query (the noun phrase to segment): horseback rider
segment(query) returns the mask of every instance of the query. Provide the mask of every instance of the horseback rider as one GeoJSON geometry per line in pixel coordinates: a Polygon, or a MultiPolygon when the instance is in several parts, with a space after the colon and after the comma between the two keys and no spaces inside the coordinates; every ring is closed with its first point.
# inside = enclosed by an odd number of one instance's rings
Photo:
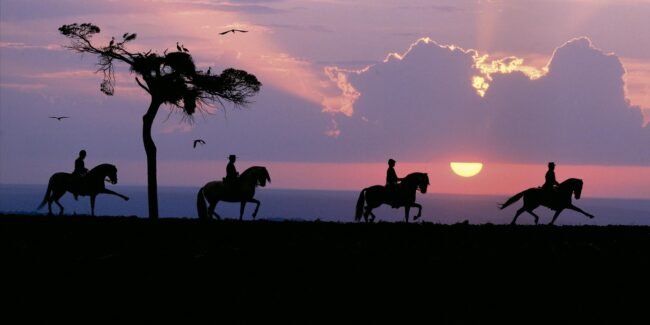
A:
{"type": "Polygon", "coordinates": [[[388,160],[388,166],[386,177],[386,185],[385,185],[390,203],[393,208],[397,208],[398,204],[395,196],[398,185],[398,183],[403,179],[398,177],[396,173],[394,168],[396,161],[392,158],[388,160]]]}
{"type": "Polygon", "coordinates": [[[239,175],[234,164],[236,160],[237,156],[230,154],[228,160],[229,158],[229,163],[227,164],[226,171],[226,176],[223,180],[226,185],[235,185],[239,175]]]}
{"type": "Polygon", "coordinates": [[[85,150],[81,150],[78,157],[75,161],[75,165],[74,170],[72,174],[81,177],[86,175],[88,171],[88,170],[85,166],[84,160],[87,154],[85,150]]]}
{"type": "Polygon", "coordinates": [[[78,193],[81,187],[81,183],[82,177],[88,173],[88,169],[85,167],[84,160],[86,156],[86,150],[81,150],[78,157],[75,161],[75,165],[74,170],[72,173],[73,179],[73,186],[74,190],[73,194],[76,201],[78,198],[78,193]]]}
{"type": "Polygon", "coordinates": [[[555,193],[556,187],[556,186],[560,185],[557,181],[555,175],[554,168],[555,170],[555,163],[553,162],[549,162],[548,165],[548,170],[545,175],[545,182],[542,186],[542,188],[544,192],[546,197],[550,198],[553,193],[555,193]]]}

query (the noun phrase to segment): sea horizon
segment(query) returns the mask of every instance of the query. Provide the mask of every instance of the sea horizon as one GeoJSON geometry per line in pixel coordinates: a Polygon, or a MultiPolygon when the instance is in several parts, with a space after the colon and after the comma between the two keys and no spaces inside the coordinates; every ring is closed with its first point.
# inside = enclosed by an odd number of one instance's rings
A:
{"type": "MultiPolygon", "coordinates": [[[[277,189],[257,188],[255,198],[262,201],[257,220],[294,220],[313,221],[354,222],[354,209],[360,191],[307,189],[277,189]]],[[[424,194],[418,193],[415,201],[423,206],[422,216],[418,221],[447,224],[462,222],[473,224],[483,224],[487,223],[500,224],[509,223],[523,203],[520,201],[503,210],[498,209],[497,204],[505,201],[510,196],[504,195],[475,195],[436,193],[429,193],[424,194]]],[[[650,199],[592,198],[584,198],[574,201],[575,205],[597,217],[593,219],[589,219],[579,213],[568,210],[563,211],[556,221],[556,225],[650,225],[650,199]]],[[[101,194],[97,197],[95,212],[97,216],[132,216],[147,218],[147,187],[143,185],[123,185],[110,188],[131,198],[128,202],[114,196],[101,194]]],[[[0,213],[13,214],[47,214],[47,207],[37,210],[46,189],[46,184],[0,184],[0,213]]],[[[160,218],[196,218],[196,203],[197,187],[181,186],[158,186],[160,218]]],[[[90,206],[89,197],[80,197],[76,202],[71,194],[67,193],[60,199],[67,215],[90,215],[90,206]]],[[[378,221],[391,222],[404,221],[404,208],[394,209],[384,205],[374,210],[378,221]]],[[[220,202],[215,210],[225,219],[237,219],[239,215],[239,203],[220,202]]],[[[540,223],[545,224],[551,221],[553,211],[544,207],[538,207],[534,212],[540,216],[540,223]]],[[[533,224],[533,217],[525,212],[517,219],[517,224],[533,224]]],[[[252,220],[251,215],[255,204],[246,204],[243,220],[252,220]]],[[[411,208],[409,221],[413,221],[413,216],[417,213],[417,209],[411,208]]],[[[53,203],[53,213],[58,214],[58,207],[53,203]]]]}

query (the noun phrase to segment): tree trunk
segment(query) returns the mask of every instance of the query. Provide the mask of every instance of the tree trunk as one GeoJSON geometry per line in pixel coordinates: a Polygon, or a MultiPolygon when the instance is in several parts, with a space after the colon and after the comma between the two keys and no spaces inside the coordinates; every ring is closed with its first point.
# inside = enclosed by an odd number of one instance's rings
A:
{"type": "Polygon", "coordinates": [[[162,103],[153,98],[146,113],[143,117],[143,127],[142,132],[143,140],[147,161],[148,200],[149,218],[152,219],[158,219],[159,215],[158,208],[157,183],[157,157],[156,159],[157,149],[151,135],[152,127],[156,115],[161,104],[162,103]]]}

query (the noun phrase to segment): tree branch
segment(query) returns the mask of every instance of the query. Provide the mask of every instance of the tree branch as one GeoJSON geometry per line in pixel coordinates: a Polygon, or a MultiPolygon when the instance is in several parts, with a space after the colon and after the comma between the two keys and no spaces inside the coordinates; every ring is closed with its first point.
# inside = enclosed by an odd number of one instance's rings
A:
{"type": "Polygon", "coordinates": [[[151,91],[146,86],[141,83],[137,77],[135,77],[135,79],[138,85],[142,88],[148,93],[151,95],[152,95],[151,91]]]}

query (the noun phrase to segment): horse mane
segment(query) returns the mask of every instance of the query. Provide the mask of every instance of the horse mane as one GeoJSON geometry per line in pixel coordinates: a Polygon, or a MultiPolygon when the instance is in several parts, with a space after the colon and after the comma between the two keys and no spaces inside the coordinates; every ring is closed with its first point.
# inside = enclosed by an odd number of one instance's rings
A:
{"type": "Polygon", "coordinates": [[[558,189],[565,190],[575,194],[576,193],[580,193],[582,189],[583,185],[583,183],[582,179],[574,178],[570,178],[565,180],[558,186],[558,189]]]}
{"type": "Polygon", "coordinates": [[[583,182],[582,179],[574,178],[570,178],[568,179],[567,179],[560,184],[564,183],[577,182],[583,182]]]}
{"type": "Polygon", "coordinates": [[[421,177],[426,177],[428,180],[428,176],[426,173],[418,172],[414,172],[407,175],[407,176],[403,178],[402,182],[406,181],[408,182],[414,180],[415,180],[421,177]]]}
{"type": "MultiPolygon", "coordinates": [[[[559,187],[566,188],[570,186],[575,183],[579,184],[583,184],[583,183],[582,179],[574,178],[568,178],[560,183],[558,186],[559,187]]],[[[572,185],[575,186],[581,186],[579,185],[572,185]]]]}
{"type": "Polygon", "coordinates": [[[102,170],[100,169],[108,168],[117,169],[116,166],[108,163],[103,163],[94,167],[88,171],[89,173],[93,171],[102,170]]]}
{"type": "Polygon", "coordinates": [[[240,175],[240,179],[242,177],[248,177],[251,175],[258,174],[256,173],[261,173],[260,178],[262,179],[266,179],[266,181],[270,183],[271,179],[267,169],[265,168],[267,167],[259,166],[253,166],[248,168],[240,175]]]}

